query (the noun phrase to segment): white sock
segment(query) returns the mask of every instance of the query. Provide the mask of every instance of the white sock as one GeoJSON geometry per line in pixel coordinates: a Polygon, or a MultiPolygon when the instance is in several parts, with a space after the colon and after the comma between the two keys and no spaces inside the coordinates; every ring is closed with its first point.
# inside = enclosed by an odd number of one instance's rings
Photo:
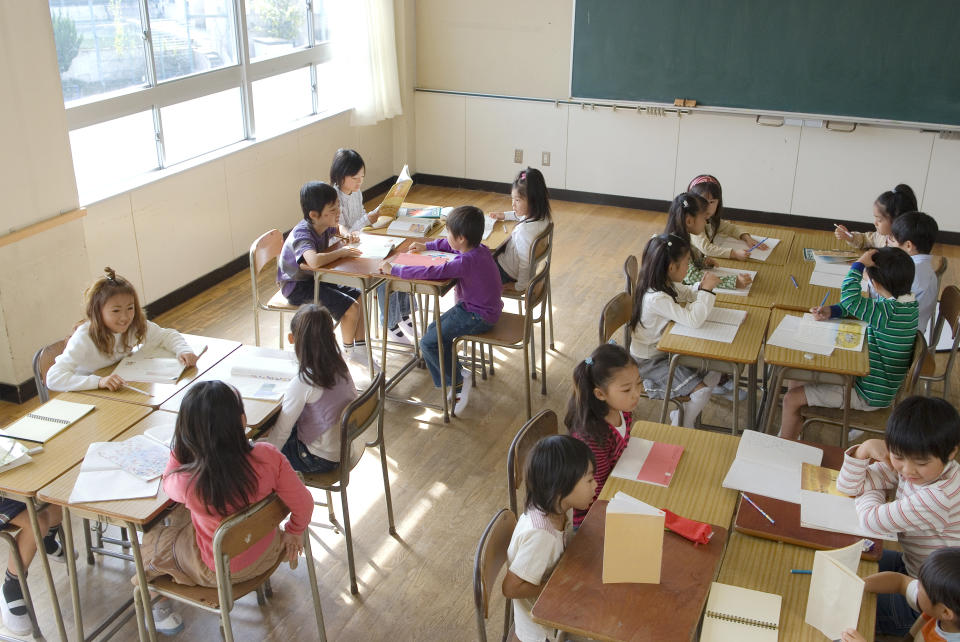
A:
{"type": "Polygon", "coordinates": [[[686,427],[694,427],[696,420],[709,401],[713,390],[709,386],[695,391],[690,395],[690,401],[684,403],[684,420],[683,425],[686,427]]]}
{"type": "Polygon", "coordinates": [[[455,414],[461,414],[466,407],[468,402],[469,392],[471,387],[472,377],[472,373],[468,370],[463,370],[463,383],[458,396],[455,396],[456,400],[454,410],[455,414]]]}
{"type": "Polygon", "coordinates": [[[721,377],[721,373],[714,371],[710,371],[703,377],[703,383],[705,387],[711,388],[716,386],[719,384],[721,377]]]}

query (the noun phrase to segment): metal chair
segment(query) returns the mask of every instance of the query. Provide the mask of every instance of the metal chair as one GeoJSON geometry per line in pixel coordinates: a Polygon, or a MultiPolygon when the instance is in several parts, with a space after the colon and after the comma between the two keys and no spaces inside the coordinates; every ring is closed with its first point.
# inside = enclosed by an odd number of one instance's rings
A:
{"type": "Polygon", "coordinates": [[[255,337],[255,345],[260,346],[260,337],[259,314],[261,310],[268,311],[275,311],[280,313],[279,331],[279,348],[283,349],[284,330],[283,317],[283,312],[295,312],[299,306],[290,304],[278,289],[265,303],[262,297],[258,283],[258,277],[262,269],[276,259],[280,254],[284,242],[282,234],[276,229],[271,229],[253,242],[250,247],[249,254],[249,262],[252,290],[255,337]]]}
{"type": "Polygon", "coordinates": [[[920,379],[924,386],[924,394],[929,395],[931,384],[937,382],[943,382],[943,398],[948,397],[950,377],[957,355],[960,342],[960,290],[954,285],[950,285],[942,290],[939,306],[939,311],[933,331],[931,335],[930,354],[934,373],[937,367],[933,357],[945,325],[949,325],[953,340],[944,371],[940,374],[921,374],[920,379]]]}
{"type": "MultiPolygon", "coordinates": [[[[546,227],[532,242],[528,256],[528,263],[533,276],[543,271],[547,271],[547,312],[549,316],[550,342],[550,349],[555,351],[552,304],[552,293],[550,283],[549,270],[552,258],[553,223],[551,222],[546,227]]],[[[526,292],[516,290],[511,283],[504,287],[502,294],[503,298],[518,300],[518,313],[522,315],[526,292]]],[[[532,373],[534,378],[536,373],[532,373]]]]}
{"type": "Polygon", "coordinates": [[[515,514],[520,514],[518,498],[519,489],[524,480],[524,468],[527,454],[538,441],[544,437],[559,434],[559,424],[557,414],[551,409],[545,409],[523,424],[514,438],[509,448],[507,462],[508,492],[511,511],[515,514]]]}
{"type": "Polygon", "coordinates": [[[624,266],[625,282],[625,292],[630,295],[632,295],[639,278],[639,263],[637,257],[634,255],[629,255],[625,261],[624,266]]]}
{"type": "MultiPolygon", "coordinates": [[[[32,637],[39,639],[43,637],[39,627],[27,580],[27,571],[17,545],[17,538],[23,534],[22,529],[12,524],[6,524],[0,528],[0,538],[6,542],[10,550],[10,554],[13,559],[25,604],[32,627],[32,637]]],[[[9,640],[16,640],[19,638],[9,638],[0,634],[0,639],[9,640]]],[[[38,554],[45,554],[42,550],[38,554]]],[[[24,536],[32,536],[28,533],[24,536]]]]}
{"type": "Polygon", "coordinates": [[[32,364],[34,376],[35,384],[40,401],[46,403],[49,399],[49,390],[45,381],[46,374],[57,358],[64,350],[68,339],[64,339],[39,349],[34,355],[32,364]]]}
{"type": "MultiPolygon", "coordinates": [[[[173,599],[221,615],[221,633],[227,642],[234,640],[230,613],[237,599],[255,590],[258,594],[258,603],[265,597],[272,597],[272,592],[269,588],[269,578],[284,559],[280,555],[269,571],[236,585],[231,581],[230,560],[275,531],[282,520],[289,514],[289,510],[274,493],[243,510],[224,519],[215,531],[213,539],[213,552],[217,582],[217,587],[188,586],[176,583],[167,575],[148,582],[148,587],[136,586],[133,591],[140,640],[145,639],[145,633],[149,633],[150,639],[156,639],[156,631],[146,631],[143,617],[145,608],[151,608],[147,589],[173,599]]],[[[326,636],[309,533],[304,533],[303,544],[319,639],[325,642],[326,636]]]]}
{"type": "MultiPolygon", "coordinates": [[[[487,642],[486,621],[489,616],[490,599],[492,591],[500,572],[507,562],[507,552],[517,521],[516,515],[511,510],[501,509],[488,524],[482,535],[475,555],[473,575],[474,597],[479,641],[487,642]]],[[[501,640],[513,642],[518,639],[513,629],[511,601],[505,599],[504,626],[501,640]]]]}
{"type": "Polygon", "coordinates": [[[304,482],[307,486],[325,491],[327,496],[327,502],[316,504],[327,507],[330,526],[336,532],[343,531],[346,541],[351,593],[358,593],[347,491],[352,471],[359,462],[367,447],[379,446],[379,451],[390,535],[396,535],[387,467],[383,426],[384,373],[380,371],[365,391],[344,409],[340,424],[340,467],[328,473],[304,474],[304,482]],[[331,495],[332,491],[340,494],[343,517],[343,526],[339,523],[334,513],[331,495]],[[367,442],[363,440],[372,436],[374,440],[367,442]]]}

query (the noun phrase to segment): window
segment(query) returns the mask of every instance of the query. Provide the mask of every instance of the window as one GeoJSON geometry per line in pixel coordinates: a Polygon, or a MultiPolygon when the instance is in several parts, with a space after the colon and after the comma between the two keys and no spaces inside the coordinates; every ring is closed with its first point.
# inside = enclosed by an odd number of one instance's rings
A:
{"type": "Polygon", "coordinates": [[[329,91],[318,92],[317,78],[329,77],[331,51],[327,4],[337,0],[48,0],[79,188],[94,191],[153,170],[165,168],[262,133],[281,131],[295,121],[333,108],[329,91]]]}

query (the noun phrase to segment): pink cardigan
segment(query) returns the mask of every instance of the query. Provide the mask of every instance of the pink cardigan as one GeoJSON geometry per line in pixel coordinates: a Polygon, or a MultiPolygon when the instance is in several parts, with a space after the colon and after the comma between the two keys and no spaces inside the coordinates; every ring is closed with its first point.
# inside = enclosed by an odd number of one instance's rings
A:
{"type": "MultiPolygon", "coordinates": [[[[309,524],[313,510],[313,499],[306,487],[293,470],[285,456],[271,444],[260,442],[254,444],[250,459],[257,478],[257,486],[250,500],[251,504],[264,498],[274,491],[291,511],[291,517],[284,530],[293,534],[303,533],[309,524]]],[[[172,473],[180,464],[172,453],[162,480],[164,490],[172,500],[183,504],[189,509],[196,534],[196,540],[203,560],[210,569],[215,569],[213,554],[213,536],[224,516],[208,512],[207,508],[189,489],[189,473],[172,473]]],[[[266,536],[243,553],[233,558],[230,565],[231,572],[236,572],[248,566],[259,558],[272,542],[274,534],[266,536]]]]}

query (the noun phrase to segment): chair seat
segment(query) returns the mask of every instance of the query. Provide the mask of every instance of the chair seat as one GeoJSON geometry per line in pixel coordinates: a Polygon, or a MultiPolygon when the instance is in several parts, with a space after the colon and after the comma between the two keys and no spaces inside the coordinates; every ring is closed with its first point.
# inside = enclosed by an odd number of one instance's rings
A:
{"type": "Polygon", "coordinates": [[[515,288],[516,282],[511,282],[509,283],[503,284],[502,289],[501,296],[510,299],[523,299],[525,296],[525,290],[519,290],[515,288]]]}
{"type": "Polygon", "coordinates": [[[279,289],[269,300],[266,304],[263,304],[265,308],[273,310],[290,311],[294,312],[299,309],[300,306],[289,303],[289,302],[279,289]]]}
{"type": "MultiPolygon", "coordinates": [[[[862,427],[873,428],[880,431],[884,431],[886,422],[890,415],[893,407],[889,407],[871,411],[864,411],[851,408],[848,415],[850,427],[862,427]]],[[[804,420],[814,418],[830,420],[838,425],[842,423],[843,413],[843,408],[831,408],[808,406],[803,406],[800,410],[801,416],[804,420]]]]}
{"type": "MultiPolygon", "coordinates": [[[[149,582],[149,587],[153,590],[169,595],[175,595],[183,601],[188,601],[203,607],[213,609],[219,609],[219,599],[217,587],[189,586],[177,583],[170,577],[165,575],[149,582]]],[[[269,571],[249,580],[233,585],[233,593],[234,601],[254,591],[268,579],[280,564],[283,558],[281,555],[272,566],[269,571]]]]}
{"type": "Polygon", "coordinates": [[[307,473],[303,474],[303,481],[308,487],[325,488],[331,488],[340,483],[341,472],[339,467],[327,473],[307,473]]]}
{"type": "Polygon", "coordinates": [[[467,340],[474,340],[495,345],[515,345],[523,340],[525,316],[511,313],[503,312],[497,322],[492,329],[484,333],[472,335],[465,335],[463,338],[467,340]]]}

